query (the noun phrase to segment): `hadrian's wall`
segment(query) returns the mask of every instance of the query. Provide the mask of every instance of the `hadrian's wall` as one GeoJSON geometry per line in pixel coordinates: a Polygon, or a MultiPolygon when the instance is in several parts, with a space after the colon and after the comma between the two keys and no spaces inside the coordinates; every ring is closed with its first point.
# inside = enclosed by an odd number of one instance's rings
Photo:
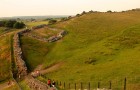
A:
{"type": "Polygon", "coordinates": [[[36,39],[40,41],[47,42],[54,42],[59,40],[67,34],[67,32],[63,30],[56,35],[52,36],[47,39],[48,38],[44,38],[40,36],[29,33],[26,33],[22,35],[26,36],[36,39]]]}
{"type": "Polygon", "coordinates": [[[49,90],[50,87],[46,84],[38,80],[33,78],[32,76],[28,76],[26,79],[26,81],[29,87],[33,90],[49,90]]]}
{"type": "Polygon", "coordinates": [[[15,62],[17,67],[18,73],[17,74],[18,78],[21,78],[27,75],[27,69],[24,59],[23,61],[22,49],[21,51],[20,39],[19,41],[20,37],[19,39],[20,35],[20,34],[30,31],[29,29],[24,29],[26,30],[23,30],[19,32],[16,33],[13,38],[13,42],[14,54],[15,62]]]}
{"type": "MultiPolygon", "coordinates": [[[[21,35],[25,34],[23,33],[28,34],[27,32],[31,32],[29,31],[34,30],[36,29],[30,29],[32,30],[26,29],[24,30],[23,30],[15,34],[13,38],[14,42],[13,41],[14,54],[15,62],[17,66],[18,70],[18,73],[17,74],[19,78],[25,77],[26,75],[26,81],[30,88],[34,90],[49,90],[49,86],[47,84],[43,83],[29,75],[27,77],[28,72],[27,74],[27,67],[23,58],[22,51],[20,43],[20,35],[21,35]]],[[[47,42],[51,42],[56,41],[62,38],[67,32],[65,32],[64,30],[60,32],[60,34],[59,32],[57,36],[53,36],[48,39],[47,38],[47,42]]],[[[45,41],[46,41],[46,39],[40,38],[38,36],[38,39],[45,41]]],[[[37,28],[39,28],[43,27],[46,25],[42,25],[37,28]]]]}

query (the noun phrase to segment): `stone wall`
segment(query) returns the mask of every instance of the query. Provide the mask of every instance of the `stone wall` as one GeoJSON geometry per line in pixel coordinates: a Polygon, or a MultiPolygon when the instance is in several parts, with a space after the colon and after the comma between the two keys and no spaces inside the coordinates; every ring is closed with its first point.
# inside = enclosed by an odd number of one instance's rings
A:
{"type": "Polygon", "coordinates": [[[44,27],[48,25],[45,24],[41,24],[43,25],[40,25],[32,27],[32,30],[39,29],[44,27]]]}
{"type": "Polygon", "coordinates": [[[32,90],[49,90],[50,87],[46,84],[38,80],[33,78],[32,76],[28,76],[26,79],[26,82],[32,90]]]}
{"type": "Polygon", "coordinates": [[[24,29],[26,30],[23,30],[19,32],[16,33],[13,38],[13,42],[14,54],[15,61],[17,68],[18,72],[17,73],[18,78],[21,78],[27,75],[27,68],[25,62],[24,62],[21,48],[20,42],[19,38],[20,40],[19,36],[20,38],[20,34],[30,31],[29,29],[24,29]]]}
{"type": "Polygon", "coordinates": [[[48,38],[44,38],[40,36],[29,33],[25,33],[22,35],[26,36],[36,39],[40,41],[47,42],[54,42],[59,40],[64,37],[67,33],[67,32],[63,30],[56,35],[52,36],[47,39],[48,38]]]}

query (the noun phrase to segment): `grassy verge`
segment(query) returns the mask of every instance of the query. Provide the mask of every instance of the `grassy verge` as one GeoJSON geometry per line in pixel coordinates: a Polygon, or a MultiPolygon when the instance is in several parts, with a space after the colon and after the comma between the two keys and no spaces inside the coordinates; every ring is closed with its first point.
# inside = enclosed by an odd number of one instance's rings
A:
{"type": "Polygon", "coordinates": [[[19,84],[22,90],[31,90],[24,80],[20,82],[19,83],[19,84]]]}

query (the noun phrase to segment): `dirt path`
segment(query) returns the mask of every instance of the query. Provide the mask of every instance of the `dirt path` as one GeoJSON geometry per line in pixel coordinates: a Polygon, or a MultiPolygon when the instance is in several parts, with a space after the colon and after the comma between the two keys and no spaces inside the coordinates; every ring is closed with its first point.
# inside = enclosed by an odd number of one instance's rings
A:
{"type": "MultiPolygon", "coordinates": [[[[11,80],[2,84],[0,84],[0,90],[3,90],[12,86],[15,86],[17,83],[13,80],[11,80]]],[[[20,90],[20,89],[19,88],[19,90],[20,90]]]]}
{"type": "Polygon", "coordinates": [[[50,67],[43,70],[40,70],[40,74],[43,75],[57,70],[60,68],[61,68],[61,66],[65,63],[61,62],[59,63],[58,63],[50,67]]]}
{"type": "Polygon", "coordinates": [[[60,63],[55,64],[44,69],[42,69],[43,64],[42,66],[42,64],[37,67],[32,73],[31,71],[31,75],[34,77],[37,77],[41,75],[47,74],[48,73],[53,72],[59,69],[63,66],[64,63],[62,62],[58,62],[60,63]]]}

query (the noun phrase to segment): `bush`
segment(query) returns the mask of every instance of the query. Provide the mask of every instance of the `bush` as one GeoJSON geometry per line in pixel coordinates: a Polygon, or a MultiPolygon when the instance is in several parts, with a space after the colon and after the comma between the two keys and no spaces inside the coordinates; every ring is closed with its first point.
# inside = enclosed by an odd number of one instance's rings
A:
{"type": "Polygon", "coordinates": [[[58,21],[56,20],[49,20],[49,25],[54,24],[58,21]]]}
{"type": "Polygon", "coordinates": [[[113,11],[109,10],[107,12],[111,13],[113,11]]]}
{"type": "Polygon", "coordinates": [[[0,27],[1,27],[14,28],[19,29],[24,27],[26,25],[22,22],[18,22],[15,20],[8,20],[6,21],[0,21],[0,27]]]}
{"type": "Polygon", "coordinates": [[[83,10],[82,15],[86,14],[85,10],[84,12],[83,10]]]}
{"type": "Polygon", "coordinates": [[[79,14],[76,15],[77,17],[81,15],[79,14]]]}
{"type": "Polygon", "coordinates": [[[0,21],[0,27],[4,27],[6,22],[7,21],[0,21]]]}
{"type": "Polygon", "coordinates": [[[13,28],[14,24],[18,21],[12,20],[8,20],[10,21],[6,21],[5,25],[6,26],[4,27],[13,28]]]}
{"type": "Polygon", "coordinates": [[[20,29],[24,27],[26,25],[22,22],[16,22],[13,27],[17,29],[20,29]]]}

